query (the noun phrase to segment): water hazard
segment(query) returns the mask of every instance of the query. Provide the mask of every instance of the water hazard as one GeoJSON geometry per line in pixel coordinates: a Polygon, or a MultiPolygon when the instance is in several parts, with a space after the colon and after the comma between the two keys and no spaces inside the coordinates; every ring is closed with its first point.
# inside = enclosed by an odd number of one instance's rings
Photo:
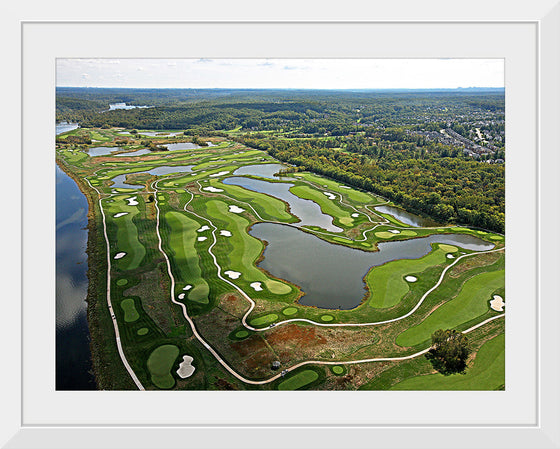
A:
{"type": "Polygon", "coordinates": [[[401,241],[379,243],[379,252],[367,252],[326,242],[313,235],[289,226],[272,223],[259,223],[252,226],[250,234],[268,243],[264,253],[264,258],[258,265],[275,276],[289,281],[300,286],[305,294],[300,300],[301,304],[329,309],[351,309],[359,305],[366,292],[363,278],[372,266],[377,266],[389,261],[399,259],[417,259],[429,253],[432,243],[444,243],[471,250],[488,250],[495,246],[473,236],[457,234],[449,235],[438,235],[401,241]]]}

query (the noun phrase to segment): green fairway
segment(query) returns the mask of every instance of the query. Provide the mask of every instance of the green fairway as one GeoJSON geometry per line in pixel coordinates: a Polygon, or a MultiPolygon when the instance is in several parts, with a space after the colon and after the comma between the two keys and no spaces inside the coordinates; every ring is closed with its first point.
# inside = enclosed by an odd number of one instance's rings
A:
{"type": "Polygon", "coordinates": [[[133,322],[138,319],[140,315],[136,309],[134,300],[132,298],[128,298],[121,301],[120,305],[124,312],[124,318],[125,322],[133,322]]]}
{"type": "Polygon", "coordinates": [[[196,221],[179,212],[167,212],[164,217],[171,229],[169,241],[169,245],[173,253],[173,258],[175,262],[175,276],[179,283],[194,285],[188,293],[188,299],[194,301],[208,304],[209,285],[202,277],[202,273],[199,264],[199,258],[195,246],[196,238],[201,234],[196,231],[200,228],[200,224],[196,221]]]}
{"type": "Polygon", "coordinates": [[[313,370],[304,370],[288,378],[281,382],[278,386],[278,390],[296,390],[305,386],[314,381],[318,379],[319,376],[318,373],[313,370]]]}
{"type": "Polygon", "coordinates": [[[323,192],[308,186],[292,186],[289,190],[295,195],[301,198],[313,201],[319,205],[323,213],[332,216],[340,224],[347,227],[351,227],[355,220],[351,216],[352,211],[346,210],[341,207],[338,202],[339,198],[336,194],[336,199],[332,200],[327,197],[323,192]]]}
{"type": "Polygon", "coordinates": [[[455,374],[446,376],[439,373],[427,375],[418,376],[407,379],[393,386],[391,390],[494,390],[505,384],[505,333],[500,335],[488,341],[480,348],[475,357],[473,366],[467,369],[466,374],[455,374]]]}
{"type": "Polygon", "coordinates": [[[137,206],[129,206],[125,199],[129,196],[117,196],[115,202],[105,206],[108,213],[107,220],[117,226],[116,239],[116,244],[117,252],[125,252],[126,256],[114,262],[117,268],[124,270],[133,270],[139,267],[146,253],[145,247],[140,242],[138,236],[138,230],[132,219],[140,213],[137,206]],[[127,212],[127,214],[117,218],[111,217],[118,212],[127,212]]]}
{"type": "Polygon", "coordinates": [[[420,259],[405,259],[392,261],[373,268],[366,276],[366,283],[370,292],[369,301],[369,305],[376,308],[382,308],[391,307],[399,303],[409,290],[411,285],[403,278],[408,275],[421,273],[425,270],[431,267],[444,264],[446,261],[446,253],[452,248],[457,249],[448,245],[439,244],[439,247],[420,259]]]}
{"type": "Polygon", "coordinates": [[[253,326],[261,326],[269,324],[277,320],[278,319],[278,315],[274,313],[270,314],[268,314],[251,320],[250,323],[253,326]]]}
{"type": "Polygon", "coordinates": [[[289,308],[285,308],[282,312],[285,316],[291,316],[297,313],[297,308],[293,307],[287,307],[289,308]]]}
{"type": "Polygon", "coordinates": [[[171,388],[176,384],[173,376],[170,372],[176,359],[179,354],[179,348],[174,345],[167,344],[158,347],[151,353],[147,361],[147,366],[150,373],[153,384],[162,389],[167,389],[171,388]]]}
{"type": "Polygon", "coordinates": [[[365,204],[374,204],[378,202],[377,198],[373,195],[350,188],[340,187],[341,183],[310,173],[297,174],[304,179],[315,183],[321,186],[327,186],[326,188],[333,191],[347,196],[352,201],[365,204]]]}
{"type": "Polygon", "coordinates": [[[485,313],[489,310],[489,301],[493,292],[504,287],[505,279],[503,269],[479,274],[466,281],[456,297],[437,309],[418,325],[408,329],[398,336],[396,341],[399,346],[413,346],[430,339],[431,334],[438,329],[452,329],[485,313]]]}

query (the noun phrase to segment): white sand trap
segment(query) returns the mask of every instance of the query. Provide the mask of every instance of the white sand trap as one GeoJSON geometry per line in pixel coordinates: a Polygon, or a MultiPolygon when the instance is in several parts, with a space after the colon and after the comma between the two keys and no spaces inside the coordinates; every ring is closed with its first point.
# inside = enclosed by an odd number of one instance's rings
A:
{"type": "Polygon", "coordinates": [[[195,368],[192,364],[193,359],[192,357],[188,355],[184,355],[183,358],[183,362],[180,363],[179,367],[180,368],[176,371],[179,376],[180,377],[184,379],[189,377],[194,373],[195,369],[195,368]]]}
{"type": "Polygon", "coordinates": [[[203,226],[196,231],[198,232],[202,232],[210,229],[210,227],[206,225],[203,226]]]}
{"type": "Polygon", "coordinates": [[[359,213],[355,213],[351,214],[352,217],[355,218],[359,217],[359,213]]]}
{"type": "Polygon", "coordinates": [[[118,213],[113,216],[114,218],[118,218],[122,216],[124,216],[128,214],[128,212],[120,212],[122,213],[118,213]]]}
{"type": "Polygon", "coordinates": [[[185,293],[181,293],[178,295],[178,299],[182,299],[180,300],[184,299],[185,295],[185,293]]]}
{"type": "Polygon", "coordinates": [[[119,259],[123,258],[126,254],[126,252],[121,252],[117,253],[114,257],[114,259],[119,259]]]}
{"type": "Polygon", "coordinates": [[[239,213],[244,212],[244,209],[240,208],[237,206],[233,205],[229,205],[229,212],[235,213],[239,213]]]}
{"type": "Polygon", "coordinates": [[[400,234],[400,231],[396,230],[389,230],[388,232],[395,234],[400,234]]]}
{"type": "Polygon", "coordinates": [[[236,271],[229,270],[224,272],[230,279],[238,279],[241,275],[241,273],[236,271]]]}
{"type": "Polygon", "coordinates": [[[216,177],[224,175],[230,173],[229,171],[223,171],[213,174],[209,175],[209,177],[216,177]]]}
{"type": "Polygon", "coordinates": [[[256,291],[261,291],[263,290],[261,282],[254,282],[249,285],[256,291]]]}
{"type": "Polygon", "coordinates": [[[490,301],[490,305],[493,310],[500,312],[502,312],[504,309],[505,302],[504,302],[502,297],[498,295],[493,295],[493,299],[491,300],[490,301]]]}
{"type": "Polygon", "coordinates": [[[417,280],[417,278],[413,276],[409,275],[405,277],[405,280],[408,282],[416,282],[417,280]]]}
{"type": "Polygon", "coordinates": [[[336,196],[333,194],[329,192],[323,192],[328,198],[332,200],[336,199],[336,196]]]}
{"type": "Polygon", "coordinates": [[[211,186],[201,189],[207,191],[214,193],[223,192],[223,189],[216,188],[212,186],[211,186]]]}
{"type": "Polygon", "coordinates": [[[232,233],[230,231],[226,230],[220,230],[220,235],[228,237],[231,237],[232,235],[232,233]]]}
{"type": "Polygon", "coordinates": [[[134,197],[128,198],[125,200],[128,201],[129,206],[137,205],[139,204],[137,200],[135,199],[137,198],[135,195],[134,197]]]}
{"type": "Polygon", "coordinates": [[[197,238],[197,239],[199,242],[204,241],[208,238],[204,236],[200,237],[197,238]]]}
{"type": "Polygon", "coordinates": [[[343,185],[338,186],[341,188],[350,189],[351,187],[343,185]]]}
{"type": "Polygon", "coordinates": [[[454,256],[452,254],[448,254],[445,256],[449,259],[454,259],[454,256]]]}
{"type": "Polygon", "coordinates": [[[185,291],[187,291],[191,289],[192,287],[192,285],[187,285],[182,289],[185,291]]]}

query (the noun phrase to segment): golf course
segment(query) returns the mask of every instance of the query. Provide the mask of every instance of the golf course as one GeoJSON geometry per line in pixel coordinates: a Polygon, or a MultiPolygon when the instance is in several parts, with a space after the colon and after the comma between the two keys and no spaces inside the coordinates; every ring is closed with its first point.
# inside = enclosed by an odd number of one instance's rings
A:
{"type": "Polygon", "coordinates": [[[204,143],[177,130],[133,130],[124,127],[74,128],[57,136],[56,162],[78,186],[88,202],[88,318],[92,342],[93,369],[100,389],[125,390],[503,390],[505,383],[505,235],[458,223],[415,227],[376,207],[400,205],[371,192],[275,159],[271,154],[235,140],[236,131],[204,138],[204,143]],[[441,374],[427,358],[433,333],[439,329],[453,329],[467,336],[470,351],[465,374],[441,374]]]}

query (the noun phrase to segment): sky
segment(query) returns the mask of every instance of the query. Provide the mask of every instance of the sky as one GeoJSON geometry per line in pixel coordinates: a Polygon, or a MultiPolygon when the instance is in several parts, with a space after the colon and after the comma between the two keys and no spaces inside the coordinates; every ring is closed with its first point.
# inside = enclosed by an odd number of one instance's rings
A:
{"type": "Polygon", "coordinates": [[[57,59],[57,86],[86,87],[169,88],[282,88],[305,89],[387,89],[410,88],[414,89],[431,88],[504,87],[504,59],[57,59]]]}

